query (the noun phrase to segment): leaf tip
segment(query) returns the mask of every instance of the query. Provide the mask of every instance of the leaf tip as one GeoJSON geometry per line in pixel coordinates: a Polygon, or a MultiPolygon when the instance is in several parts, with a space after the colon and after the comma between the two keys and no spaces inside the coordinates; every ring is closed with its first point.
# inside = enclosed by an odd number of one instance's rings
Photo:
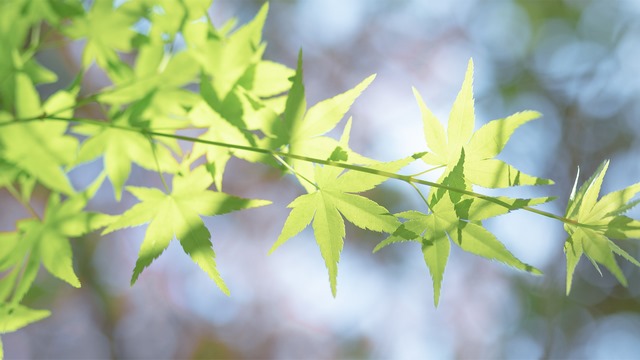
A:
{"type": "Polygon", "coordinates": [[[533,110],[531,110],[527,111],[531,114],[532,120],[535,119],[542,117],[544,115],[541,112],[533,110]]]}
{"type": "Polygon", "coordinates": [[[468,63],[468,69],[472,71],[473,71],[474,65],[473,57],[470,57],[468,63]]]}
{"type": "Polygon", "coordinates": [[[439,295],[441,294],[434,292],[434,307],[437,308],[439,304],[439,295]]]}
{"type": "Polygon", "coordinates": [[[216,281],[216,283],[221,291],[228,297],[230,297],[231,296],[230,291],[224,282],[219,283],[219,282],[216,281]]]}
{"type": "Polygon", "coordinates": [[[130,282],[130,286],[134,286],[137,281],[140,274],[142,270],[140,268],[139,270],[137,266],[134,269],[130,282]]]}
{"type": "Polygon", "coordinates": [[[417,160],[422,158],[430,152],[427,151],[422,152],[416,153],[411,156],[413,159],[417,160]]]}
{"type": "Polygon", "coordinates": [[[421,95],[417,89],[416,87],[412,86],[412,91],[415,98],[419,105],[423,105],[424,103],[424,102],[421,95]]]}
{"type": "Polygon", "coordinates": [[[536,186],[543,185],[554,185],[555,183],[553,180],[549,179],[539,178],[535,178],[535,181],[531,184],[536,186]]]}
{"type": "Polygon", "coordinates": [[[525,264],[525,271],[533,275],[537,275],[539,276],[543,275],[543,272],[535,267],[531,266],[532,265],[525,264]]]}
{"type": "Polygon", "coordinates": [[[278,242],[277,244],[276,242],[270,249],[267,254],[268,256],[272,255],[279,246],[278,242]]]}
{"type": "Polygon", "coordinates": [[[272,204],[272,201],[268,200],[258,199],[252,201],[253,205],[253,207],[258,207],[267,206],[272,204]]]}
{"type": "Polygon", "coordinates": [[[384,243],[380,243],[376,245],[372,251],[372,253],[376,253],[380,250],[385,247],[384,243]]]}

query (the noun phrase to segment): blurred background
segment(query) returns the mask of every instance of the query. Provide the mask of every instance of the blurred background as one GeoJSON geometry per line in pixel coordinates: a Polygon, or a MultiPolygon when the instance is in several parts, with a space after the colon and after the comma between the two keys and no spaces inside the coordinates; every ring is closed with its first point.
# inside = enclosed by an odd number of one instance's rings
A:
{"type": "MultiPolygon", "coordinates": [[[[564,232],[560,223],[529,213],[514,213],[488,221],[486,225],[516,256],[544,271],[545,275],[537,278],[454,249],[446,271],[439,308],[434,308],[431,281],[418,244],[401,244],[370,254],[382,236],[348,227],[344,253],[341,257],[337,299],[331,296],[326,269],[309,229],[267,257],[289,211],[284,206],[304,191],[293,179],[238,160],[232,161],[224,182],[229,193],[273,200],[273,206],[205,220],[212,233],[220,271],[233,295],[227,298],[175,243],[130,288],[129,280],[145,228],[73,240],[75,265],[84,287],[77,290],[43,273],[26,301],[31,307],[52,309],[52,317],[3,337],[7,359],[20,358],[287,358],[382,358],[405,359],[498,358],[521,359],[558,358],[632,359],[640,355],[640,270],[619,259],[630,286],[624,289],[607,271],[602,277],[584,258],[577,267],[571,296],[565,296],[564,232]]],[[[558,200],[541,208],[562,215],[579,165],[583,182],[604,159],[613,159],[602,190],[604,194],[640,180],[640,0],[458,0],[446,1],[404,0],[272,0],[264,36],[268,44],[266,58],[294,67],[298,49],[303,48],[306,87],[309,105],[340,93],[374,72],[379,76],[353,107],[352,148],[379,160],[393,160],[425,149],[420,115],[410,88],[415,85],[438,118],[445,119],[461,84],[469,57],[475,61],[476,126],[527,109],[542,111],[544,117],[520,128],[500,157],[527,173],[557,181],[550,187],[515,189],[520,196],[558,195],[558,200]]],[[[425,210],[414,192],[406,184],[389,182],[368,195],[395,212],[411,209],[425,210]]],[[[216,0],[209,14],[218,26],[234,15],[242,24],[254,16],[264,1],[216,0]]],[[[135,203],[131,196],[116,204],[109,186],[105,185],[91,207],[116,214],[135,203]]],[[[77,58],[49,50],[40,61],[62,75],[77,58]]],[[[145,182],[150,173],[135,168],[130,183],[145,182]]],[[[619,244],[636,257],[640,255],[638,241],[619,244]]],[[[3,229],[12,224],[8,209],[2,208],[3,229]]],[[[75,170],[73,174],[101,166],[96,163],[75,170]]]]}

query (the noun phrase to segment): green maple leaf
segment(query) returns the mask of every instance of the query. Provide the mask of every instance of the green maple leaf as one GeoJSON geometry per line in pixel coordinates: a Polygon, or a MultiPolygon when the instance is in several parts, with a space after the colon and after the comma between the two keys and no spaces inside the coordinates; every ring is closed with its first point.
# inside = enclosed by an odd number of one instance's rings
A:
{"type": "Polygon", "coordinates": [[[170,112],[175,116],[183,115],[184,111],[183,106],[189,106],[197,100],[197,95],[181,87],[193,82],[199,70],[197,66],[193,66],[194,59],[191,51],[187,50],[169,54],[165,52],[165,45],[162,40],[152,39],[140,46],[133,71],[117,79],[113,88],[99,95],[98,100],[107,104],[121,105],[148,97],[150,103],[145,110],[155,116],[149,116],[157,124],[157,117],[162,116],[166,118],[170,112]]]}
{"type": "MultiPolygon", "coordinates": [[[[287,100],[283,116],[283,126],[278,133],[281,144],[287,146],[289,153],[325,159],[330,157],[335,148],[340,145],[337,141],[324,135],[336,127],[353,103],[375,78],[375,75],[371,75],[353,88],[332,98],[324,100],[307,109],[303,80],[302,65],[302,53],[300,52],[298,60],[298,65],[287,100]]],[[[315,176],[312,163],[295,160],[289,160],[296,171],[300,174],[311,179],[315,176]]],[[[359,155],[349,151],[352,160],[359,155]]],[[[310,190],[307,184],[302,184],[310,190]]]]}
{"type": "Polygon", "coordinates": [[[149,36],[158,38],[165,37],[172,41],[177,33],[183,28],[186,23],[196,20],[205,16],[213,0],[137,0],[127,2],[122,5],[128,13],[133,12],[149,20],[151,27],[149,31],[149,36]]]}
{"type": "MultiPolygon", "coordinates": [[[[292,209],[275,244],[271,248],[270,253],[303,230],[311,223],[315,237],[329,274],[330,285],[333,296],[336,296],[337,268],[345,236],[345,228],[343,217],[360,228],[380,232],[393,232],[399,225],[399,221],[382,206],[371,200],[356,194],[371,189],[385,181],[386,177],[353,171],[343,172],[341,168],[325,166],[315,166],[315,174],[316,186],[312,192],[300,196],[287,206],[292,209]]],[[[395,172],[405,166],[414,159],[410,157],[393,162],[368,165],[372,169],[395,172]]]]}
{"type": "Polygon", "coordinates": [[[262,98],[269,98],[285,92],[291,88],[291,78],[296,73],[291,69],[281,64],[267,60],[263,60],[248,68],[242,78],[240,78],[238,84],[255,95],[262,98]]]}
{"type": "Polygon", "coordinates": [[[527,175],[501,160],[493,158],[503,150],[514,131],[520,126],[539,117],[539,113],[532,111],[525,111],[517,113],[503,119],[494,120],[486,124],[474,133],[475,120],[473,95],[472,91],[473,73],[473,63],[470,59],[462,87],[451,109],[446,134],[443,126],[426,106],[417,90],[414,89],[414,94],[420,107],[423,119],[425,139],[431,151],[424,156],[423,160],[429,165],[446,166],[449,171],[455,166],[460,158],[460,154],[463,149],[465,153],[464,174],[465,180],[470,183],[489,188],[501,188],[519,185],[530,185],[553,184],[551,180],[542,179],[527,175]]]}
{"type": "MultiPolygon", "coordinates": [[[[62,167],[71,164],[74,160],[78,142],[76,138],[66,135],[68,124],[64,122],[47,120],[45,116],[41,122],[20,122],[0,113],[0,123],[15,122],[4,126],[0,129],[0,142],[5,146],[0,151],[0,157],[33,176],[40,182],[51,189],[67,194],[72,194],[74,191],[62,167]]],[[[71,107],[75,102],[74,96],[66,91],[61,91],[51,96],[43,106],[40,105],[40,99],[33,85],[26,76],[19,76],[20,91],[16,106],[16,117],[21,118],[28,118],[50,113],[57,113],[57,116],[72,116],[73,110],[60,111],[71,107]]]]}
{"type": "Polygon", "coordinates": [[[224,100],[231,91],[245,75],[251,69],[260,62],[266,45],[262,43],[262,31],[268,11],[268,4],[264,4],[253,20],[238,29],[228,36],[222,31],[217,31],[208,23],[193,23],[186,25],[184,31],[186,41],[193,50],[193,56],[201,65],[204,73],[210,77],[210,83],[218,98],[224,100]]]}
{"type": "Polygon", "coordinates": [[[174,176],[171,194],[167,194],[157,189],[140,187],[126,187],[129,191],[141,201],[121,215],[104,230],[104,234],[120,229],[149,223],[132,276],[131,284],[135,283],[140,273],[162,254],[174,237],[179,241],[183,249],[199,267],[207,273],[227,296],[229,291],[217,270],[214,251],[210,240],[211,236],[200,216],[220,215],[234,211],[268,205],[270,201],[243,199],[223,193],[207,190],[213,181],[202,166],[183,176],[178,175],[174,176]]]}
{"type": "Polygon", "coordinates": [[[550,180],[536,178],[522,173],[510,165],[495,158],[504,148],[516,128],[540,116],[537,112],[529,111],[517,113],[504,119],[493,120],[474,132],[475,120],[472,86],[473,76],[473,63],[470,59],[463,84],[450,113],[447,131],[426,106],[415,88],[414,93],[422,113],[425,139],[431,151],[421,158],[428,164],[446,168],[439,181],[442,186],[431,188],[427,203],[431,212],[427,214],[416,212],[406,212],[398,215],[407,219],[389,238],[379,244],[375,251],[391,243],[411,240],[421,242],[425,261],[432,276],[434,288],[434,304],[438,303],[443,276],[450,249],[449,238],[466,251],[531,273],[541,273],[536,269],[524,263],[511,254],[497,238],[482,226],[481,221],[485,219],[529,206],[547,202],[554,198],[522,199],[513,199],[505,197],[473,196],[469,192],[474,184],[490,188],[499,188],[522,185],[552,184],[550,180]]]}
{"type": "MultiPolygon", "coordinates": [[[[482,226],[480,221],[528,206],[536,205],[553,200],[553,198],[517,199],[505,197],[488,197],[479,198],[446,189],[440,188],[431,193],[429,207],[431,211],[428,215],[417,211],[402,212],[396,216],[407,220],[392,233],[393,234],[375,247],[374,252],[392,243],[411,241],[419,242],[422,246],[423,256],[432,278],[434,290],[434,305],[438,305],[443,277],[450,251],[450,240],[467,252],[522,270],[535,274],[542,274],[539,270],[519,260],[490,232],[482,226]]],[[[464,180],[464,150],[462,150],[461,157],[456,165],[442,181],[442,185],[452,188],[464,190],[467,186],[464,180]]]]}
{"type": "Polygon", "coordinates": [[[72,38],[77,39],[86,37],[87,41],[82,57],[82,64],[85,69],[89,67],[94,59],[100,67],[108,72],[110,76],[116,78],[127,75],[130,71],[129,67],[119,58],[117,51],[127,52],[132,49],[131,42],[136,34],[132,27],[138,19],[135,13],[129,12],[124,7],[115,8],[113,0],[96,0],[91,9],[86,15],[75,19],[69,26],[63,29],[65,34],[72,38]]]}
{"type": "Polygon", "coordinates": [[[93,195],[103,181],[100,177],[90,188],[83,192],[75,194],[62,202],[60,195],[54,192],[50,195],[43,218],[39,219],[35,218],[23,220],[18,223],[16,232],[0,233],[0,243],[2,243],[0,254],[0,271],[8,271],[7,275],[0,281],[0,302],[6,301],[13,288],[13,284],[17,282],[17,287],[13,291],[12,304],[16,304],[22,299],[29,289],[35,278],[41,263],[49,273],[75,287],[80,287],[80,283],[73,269],[72,262],[72,250],[68,239],[79,237],[104,226],[111,220],[109,216],[99,213],[83,211],[88,201],[93,195]],[[21,275],[21,280],[16,281],[21,275]]]}
{"type": "Polygon", "coordinates": [[[564,249],[567,261],[567,272],[566,291],[568,295],[571,289],[573,274],[577,264],[584,253],[599,272],[600,270],[597,264],[602,264],[626,287],[627,281],[618,264],[613,254],[616,253],[639,267],[639,262],[608,238],[621,239],[640,239],[640,222],[623,214],[638,204],[640,200],[631,201],[633,197],[640,191],[640,183],[634,184],[621,190],[610,193],[597,200],[604,177],[609,165],[608,160],[601,164],[594,174],[576,191],[579,172],[567,205],[565,217],[575,222],[566,222],[564,227],[569,236],[565,243],[564,249]]]}
{"type": "MultiPolygon", "coordinates": [[[[148,170],[172,173],[176,171],[179,165],[169,149],[165,145],[175,148],[173,141],[153,140],[140,133],[109,127],[101,127],[93,125],[78,125],[73,128],[74,132],[89,136],[80,147],[76,161],[77,164],[93,160],[99,156],[104,156],[104,167],[107,175],[112,183],[115,197],[119,201],[121,197],[122,191],[131,171],[131,164],[134,163],[148,170]]],[[[117,126],[132,127],[147,126],[139,123],[138,112],[135,105],[114,116],[113,124],[117,126]]]]}
{"type": "MultiPolygon", "coordinates": [[[[192,122],[200,126],[209,128],[209,130],[197,138],[204,140],[221,142],[239,145],[249,146],[253,145],[247,137],[245,133],[222,117],[205,102],[201,102],[189,112],[189,118],[193,119],[192,122]]],[[[222,147],[199,143],[194,143],[191,155],[194,160],[201,156],[205,156],[209,165],[208,167],[214,179],[215,186],[218,190],[222,189],[222,182],[225,168],[227,163],[234,154],[238,154],[238,151],[222,147]]]]}
{"type": "MultiPolygon", "coordinates": [[[[25,306],[4,303],[0,305],[0,334],[4,334],[14,332],[30,324],[46,318],[50,315],[50,311],[46,310],[41,310],[31,309],[25,306]]],[[[0,360],[3,354],[2,349],[2,343],[0,340],[0,360]]]]}
{"type": "MultiPolygon", "coordinates": [[[[261,44],[261,32],[268,8],[264,6],[253,21],[238,30],[228,37],[221,31],[215,32],[215,36],[210,36],[211,27],[204,24],[189,26],[186,32],[187,41],[191,43],[193,57],[199,60],[203,67],[205,76],[200,77],[200,95],[205,102],[194,105],[187,116],[194,126],[208,128],[208,131],[199,137],[205,140],[230,143],[240,145],[268,148],[274,148],[275,129],[279,116],[284,110],[285,96],[280,95],[290,87],[293,71],[285,66],[261,59],[264,48],[261,44]]],[[[220,190],[226,164],[231,157],[235,156],[251,162],[270,162],[274,160],[262,154],[221,148],[208,145],[195,144],[193,154],[194,158],[205,154],[211,172],[215,179],[216,187],[220,190]]]]}
{"type": "Polygon", "coordinates": [[[9,111],[20,113],[19,117],[26,117],[40,114],[30,114],[29,111],[36,112],[40,109],[39,96],[34,87],[35,84],[56,82],[57,75],[39,64],[34,56],[32,50],[23,51],[24,36],[21,32],[27,32],[29,28],[26,23],[17,24],[13,19],[6,19],[5,16],[22,18],[22,14],[11,14],[18,7],[8,10],[0,8],[0,47],[5,55],[0,58],[0,107],[9,111]],[[34,102],[36,97],[38,106],[31,108],[34,102]],[[2,29],[3,25],[7,25],[7,29],[2,29]],[[18,25],[24,25],[23,29],[18,25]]]}

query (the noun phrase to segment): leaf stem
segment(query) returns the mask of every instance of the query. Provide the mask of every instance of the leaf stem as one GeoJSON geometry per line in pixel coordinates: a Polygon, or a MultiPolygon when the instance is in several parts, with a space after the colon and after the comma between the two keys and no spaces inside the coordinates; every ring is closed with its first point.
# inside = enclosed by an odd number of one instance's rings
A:
{"type": "Polygon", "coordinates": [[[11,195],[30,213],[33,217],[39,220],[41,220],[41,218],[35,210],[28,201],[25,201],[20,195],[18,191],[13,185],[14,184],[9,184],[6,188],[11,195]]]}
{"type": "Polygon", "coordinates": [[[318,190],[319,190],[319,188],[317,184],[313,182],[303,175],[298,172],[279,156],[280,155],[273,154],[273,157],[285,167],[289,170],[294,174],[299,177],[313,186],[318,190]]]}
{"type": "Polygon", "coordinates": [[[435,170],[440,169],[444,167],[446,167],[446,165],[440,165],[423,171],[415,174],[410,175],[408,176],[416,177],[427,173],[435,170]]]}
{"type": "Polygon", "coordinates": [[[146,136],[149,141],[152,151],[156,167],[158,174],[167,194],[171,192],[167,183],[161,170],[160,165],[158,158],[156,149],[156,145],[153,141],[153,139],[150,135],[146,135],[146,136]]]}
{"type": "Polygon", "coordinates": [[[429,210],[430,208],[429,204],[426,198],[420,190],[414,183],[410,182],[409,184],[414,188],[421,198],[427,207],[429,210]]]}

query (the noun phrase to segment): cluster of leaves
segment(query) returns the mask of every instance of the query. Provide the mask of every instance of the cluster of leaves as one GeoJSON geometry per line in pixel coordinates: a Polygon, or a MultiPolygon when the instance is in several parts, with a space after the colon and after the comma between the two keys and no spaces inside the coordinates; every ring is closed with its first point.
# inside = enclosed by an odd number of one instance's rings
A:
{"type": "Polygon", "coordinates": [[[640,183],[597,199],[608,162],[570,197],[566,214],[561,217],[531,207],[554,199],[480,195],[473,187],[498,188],[527,185],[549,185],[552,181],[528,175],[495,157],[503,150],[514,130],[541,115],[529,110],[487,123],[474,133],[473,66],[471,60],[460,92],[453,105],[446,130],[413,90],[422,113],[427,151],[384,164],[361,155],[349,148],[350,118],[339,140],[326,136],[342,121],[352,104],[375,78],[371,76],[346,92],[308,107],[303,83],[302,54],[295,69],[263,59],[262,30],[269,7],[265,5],[251,22],[237,28],[234,19],[216,28],[206,14],[213,0],[131,0],[116,6],[113,0],[96,0],[86,8],[80,0],[14,0],[0,2],[0,152],[0,187],[30,214],[11,230],[0,233],[0,334],[15,331],[50,314],[45,310],[30,309],[22,303],[42,264],[51,275],[79,288],[69,240],[102,229],[103,234],[148,223],[133,273],[131,283],[176,239],[190,258],[204,270],[224,293],[230,293],[218,270],[210,232],[201,218],[268,205],[268,200],[245,199],[223,192],[225,168],[231,157],[275,167],[296,177],[305,193],[289,204],[291,211],[271,252],[310,225],[328,270],[331,292],[336,295],[338,264],[345,237],[345,219],[360,228],[390,234],[374,251],[396,242],[419,242],[433,282],[436,306],[452,242],[465,251],[538,275],[540,271],[516,258],[481,222],[486,219],[520,209],[562,221],[569,235],[566,245],[568,293],[576,264],[584,253],[595,265],[602,264],[625,285],[625,279],[614,257],[615,253],[640,266],[638,262],[609,239],[640,238],[640,223],[623,214],[640,201],[632,199],[640,189],[640,183]],[[77,78],[43,101],[35,86],[58,81],[56,74],[37,63],[36,54],[53,39],[65,48],[72,41],[85,41],[77,78]],[[383,206],[360,194],[392,178],[412,185],[424,201],[427,213],[413,210],[392,214],[383,206]],[[86,209],[107,178],[118,201],[126,190],[140,201],[120,215],[108,215],[86,209]],[[80,191],[69,180],[68,171],[98,158],[103,165],[93,184],[80,191]],[[127,186],[132,164],[159,174],[164,188],[127,186]],[[397,173],[416,159],[443,172],[437,183],[397,173]],[[94,65],[106,74],[112,84],[90,95],[83,85],[85,72],[94,65]],[[34,188],[38,187],[49,196],[41,216],[34,188]],[[417,186],[431,187],[426,198],[417,186]]]}

